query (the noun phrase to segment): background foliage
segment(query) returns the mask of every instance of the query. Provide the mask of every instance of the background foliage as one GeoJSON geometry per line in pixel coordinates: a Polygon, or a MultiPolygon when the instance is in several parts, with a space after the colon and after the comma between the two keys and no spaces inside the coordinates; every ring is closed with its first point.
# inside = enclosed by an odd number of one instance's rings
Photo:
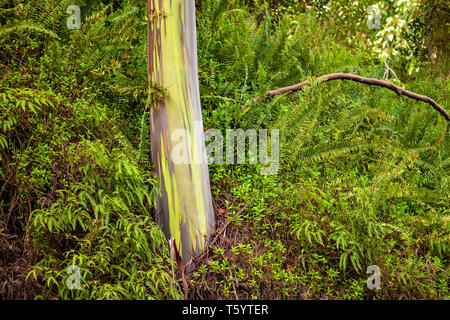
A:
{"type": "MultiPolygon", "coordinates": [[[[385,89],[349,82],[314,83],[303,91],[242,106],[265,91],[333,72],[346,72],[382,79],[388,63],[398,77],[394,82],[408,89],[431,97],[448,110],[448,9],[443,1],[309,1],[203,0],[197,2],[197,17],[199,76],[205,129],[254,128],[280,129],[282,162],[277,176],[260,176],[259,165],[210,165],[210,175],[219,223],[227,221],[253,198],[247,209],[231,223],[225,235],[192,273],[187,274],[190,298],[302,299],[313,298],[357,299],[428,299],[449,298],[449,182],[450,156],[448,123],[428,105],[398,96],[385,89]],[[368,265],[378,265],[382,271],[382,289],[371,291],[366,286],[368,265]],[[381,8],[381,30],[367,28],[367,6],[374,4],[381,8]]],[[[157,185],[149,160],[146,58],[146,24],[144,0],[69,1],[82,7],[81,30],[66,29],[68,1],[0,1],[0,6],[0,284],[0,298],[121,299],[182,299],[177,268],[171,263],[165,239],[153,218],[157,185]],[[67,289],[67,266],[74,264],[81,268],[82,290],[67,289]]]]}

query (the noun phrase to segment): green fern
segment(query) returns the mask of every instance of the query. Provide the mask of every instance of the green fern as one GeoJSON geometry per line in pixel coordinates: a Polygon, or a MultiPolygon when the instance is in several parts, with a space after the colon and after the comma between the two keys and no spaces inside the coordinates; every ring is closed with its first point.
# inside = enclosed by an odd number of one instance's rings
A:
{"type": "Polygon", "coordinates": [[[148,155],[150,154],[150,131],[149,118],[149,114],[148,110],[145,110],[142,115],[141,121],[141,125],[139,131],[140,135],[138,151],[138,162],[148,163],[149,159],[148,155]]]}
{"type": "Polygon", "coordinates": [[[34,33],[40,33],[45,34],[57,39],[59,38],[57,34],[54,32],[45,28],[38,24],[36,24],[32,22],[19,22],[9,27],[1,29],[0,32],[0,37],[5,37],[12,33],[20,34],[25,31],[30,31],[34,33]]]}

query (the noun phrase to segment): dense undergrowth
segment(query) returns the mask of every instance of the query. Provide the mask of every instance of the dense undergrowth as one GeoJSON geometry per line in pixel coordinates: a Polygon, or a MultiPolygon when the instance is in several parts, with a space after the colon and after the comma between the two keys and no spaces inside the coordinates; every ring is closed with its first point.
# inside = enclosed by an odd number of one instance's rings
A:
{"type": "MultiPolygon", "coordinates": [[[[372,299],[428,299],[449,298],[449,188],[450,148],[448,124],[433,108],[382,88],[341,81],[315,84],[298,93],[262,100],[243,110],[242,105],[269,90],[333,72],[347,72],[380,79],[386,70],[377,53],[362,41],[341,39],[338,22],[324,14],[319,4],[277,7],[256,1],[220,1],[204,0],[197,3],[199,79],[205,128],[280,129],[280,169],[275,176],[260,176],[259,165],[210,165],[210,176],[219,222],[229,219],[250,201],[248,208],[234,220],[213,251],[188,276],[190,298],[257,299],[372,299]],[[370,264],[381,268],[381,290],[369,290],[366,284],[370,264]]],[[[0,67],[0,298],[125,299],[174,299],[183,298],[163,234],[152,218],[158,186],[148,159],[148,128],[145,124],[147,95],[145,6],[143,1],[79,1],[84,16],[81,30],[67,30],[65,7],[78,1],[47,0],[36,3],[21,1],[0,1],[0,67]],[[69,290],[66,284],[71,274],[65,271],[71,264],[80,267],[82,290],[69,290]]],[[[400,79],[394,81],[412,91],[429,96],[447,109],[449,99],[448,58],[438,54],[432,67],[424,53],[422,60],[393,59],[392,65],[400,79]]]]}
{"type": "Polygon", "coordinates": [[[146,24],[142,18],[144,9],[130,3],[122,7],[113,3],[95,7],[81,6],[87,14],[81,30],[68,30],[65,26],[67,1],[48,1],[37,6],[29,2],[16,1],[15,6],[4,5],[1,17],[7,21],[1,40],[1,109],[0,124],[1,160],[0,279],[2,283],[1,298],[37,298],[152,299],[179,298],[178,285],[173,281],[172,268],[164,236],[152,217],[155,201],[156,181],[151,174],[151,168],[141,155],[148,144],[132,138],[138,130],[147,95],[145,65],[145,34],[140,30],[146,24]],[[72,265],[76,265],[81,276],[80,290],[69,290],[67,284],[73,274],[65,271],[72,265]],[[35,287],[24,284],[35,281],[35,287]]]}
{"type": "MultiPolygon", "coordinates": [[[[200,41],[199,55],[205,127],[210,128],[254,128],[279,129],[281,140],[280,170],[276,176],[261,176],[257,167],[212,165],[210,170],[216,199],[226,199],[220,204],[230,212],[236,212],[255,195],[246,212],[236,218],[236,229],[216,252],[209,262],[198,269],[192,276],[194,297],[252,298],[344,298],[349,299],[372,298],[448,298],[449,208],[450,191],[448,179],[450,144],[446,121],[429,106],[404,98],[400,98],[385,89],[346,82],[317,83],[299,93],[262,100],[243,110],[242,105],[270,89],[290,85],[312,77],[335,72],[347,72],[380,79],[385,71],[385,65],[377,60],[369,50],[362,50],[359,45],[353,48],[336,41],[333,25],[328,33],[314,14],[302,12],[274,18],[264,8],[257,12],[238,8],[220,13],[220,6],[211,2],[199,14],[199,35],[208,40],[200,41]],[[379,266],[382,273],[382,289],[372,291],[367,288],[367,268],[370,264],[379,266]]],[[[448,105],[448,79],[424,68],[414,81],[399,85],[436,98],[444,106],[448,105]]]]}

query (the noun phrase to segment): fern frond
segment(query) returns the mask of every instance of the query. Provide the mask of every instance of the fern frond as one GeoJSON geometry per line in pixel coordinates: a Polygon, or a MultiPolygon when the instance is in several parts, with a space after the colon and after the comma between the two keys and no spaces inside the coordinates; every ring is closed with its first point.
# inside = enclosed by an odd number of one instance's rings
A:
{"type": "MultiPolygon", "coordinates": [[[[332,149],[319,152],[314,154],[310,156],[300,158],[300,162],[306,164],[316,163],[319,162],[326,161],[349,155],[350,154],[357,151],[361,148],[366,147],[373,147],[373,145],[369,143],[353,143],[355,144],[348,143],[350,144],[343,145],[332,149]]],[[[324,146],[327,148],[329,146],[324,146]]]]}
{"type": "Polygon", "coordinates": [[[27,21],[29,22],[20,22],[4,29],[0,30],[0,37],[5,37],[12,33],[22,34],[25,31],[29,31],[35,33],[39,33],[48,35],[52,37],[53,38],[59,39],[58,35],[52,31],[45,28],[37,24],[27,21]]]}
{"type": "Polygon", "coordinates": [[[150,134],[149,113],[148,108],[146,108],[142,115],[139,131],[140,135],[140,139],[138,151],[138,162],[148,163],[149,159],[148,155],[150,154],[150,134]]]}

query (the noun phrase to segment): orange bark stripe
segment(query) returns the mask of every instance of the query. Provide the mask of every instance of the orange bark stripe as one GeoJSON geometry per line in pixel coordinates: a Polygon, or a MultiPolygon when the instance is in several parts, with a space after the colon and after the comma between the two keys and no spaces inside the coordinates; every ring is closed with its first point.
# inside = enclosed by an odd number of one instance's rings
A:
{"type": "Polygon", "coordinates": [[[163,135],[164,147],[166,158],[168,155],[168,148],[167,143],[168,135],[168,131],[166,130],[164,130],[163,135]]]}
{"type": "Polygon", "coordinates": [[[184,49],[182,39],[180,36],[181,51],[182,62],[184,66],[185,64],[184,53],[184,49]]]}

